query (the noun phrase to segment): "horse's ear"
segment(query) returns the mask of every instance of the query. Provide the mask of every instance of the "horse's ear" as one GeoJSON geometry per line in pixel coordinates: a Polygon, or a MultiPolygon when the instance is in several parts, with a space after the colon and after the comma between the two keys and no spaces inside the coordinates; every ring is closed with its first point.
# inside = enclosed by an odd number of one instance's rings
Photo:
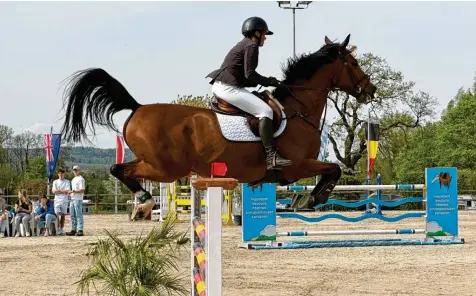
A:
{"type": "Polygon", "coordinates": [[[346,38],[341,44],[340,46],[343,48],[346,48],[349,42],[350,38],[350,33],[346,38]]]}
{"type": "Polygon", "coordinates": [[[334,43],[326,36],[325,37],[325,42],[328,46],[329,45],[334,43]]]}

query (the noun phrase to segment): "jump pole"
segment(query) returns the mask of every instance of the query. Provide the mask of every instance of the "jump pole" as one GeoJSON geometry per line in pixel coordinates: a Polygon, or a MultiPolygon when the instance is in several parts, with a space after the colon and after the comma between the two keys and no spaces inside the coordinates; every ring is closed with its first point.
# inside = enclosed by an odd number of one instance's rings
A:
{"type": "Polygon", "coordinates": [[[192,296],[222,296],[222,214],[223,190],[231,190],[238,186],[238,180],[231,178],[213,178],[213,175],[225,175],[217,172],[224,168],[226,173],[226,165],[223,163],[221,169],[215,169],[212,163],[212,178],[190,178],[192,188],[191,193],[191,224],[192,228],[191,237],[191,270],[192,296]],[[199,195],[195,190],[206,190],[206,223],[201,218],[201,200],[199,195]]]}
{"type": "MultiPolygon", "coordinates": [[[[243,227],[241,247],[251,249],[281,249],[337,247],[376,246],[416,245],[464,244],[464,240],[458,236],[457,168],[426,168],[425,173],[426,184],[372,185],[335,186],[342,190],[353,191],[357,189],[364,190],[369,190],[400,189],[424,189],[426,197],[425,229],[363,230],[317,231],[302,231],[276,232],[276,186],[272,184],[265,184],[260,188],[253,189],[243,184],[243,227]],[[337,240],[276,242],[278,236],[360,235],[371,234],[415,234],[418,233],[426,234],[423,238],[417,239],[337,240]]],[[[286,186],[291,190],[304,190],[315,186],[286,186]]],[[[366,214],[366,218],[377,218],[385,221],[381,214],[366,214]]],[[[326,214],[332,217],[338,218],[336,214],[326,214]]],[[[374,203],[383,203],[375,199],[374,203]]],[[[412,217],[422,217],[416,214],[412,217]]],[[[287,215],[297,215],[293,213],[287,215]]]]}

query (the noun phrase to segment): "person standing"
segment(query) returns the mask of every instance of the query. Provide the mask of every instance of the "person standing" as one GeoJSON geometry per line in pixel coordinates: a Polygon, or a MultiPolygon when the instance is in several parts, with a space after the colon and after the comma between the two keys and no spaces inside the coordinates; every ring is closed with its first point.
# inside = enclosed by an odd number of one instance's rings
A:
{"type": "Polygon", "coordinates": [[[85,179],[81,176],[80,167],[76,164],[73,168],[74,177],[71,182],[72,191],[70,191],[71,197],[70,208],[70,212],[72,224],[72,230],[66,233],[69,237],[74,235],[79,236],[83,236],[83,202],[85,187],[85,179]]]}
{"type": "Polygon", "coordinates": [[[58,231],[57,235],[64,235],[65,233],[63,229],[65,221],[65,215],[67,214],[68,202],[69,202],[68,197],[69,192],[71,192],[71,185],[70,181],[64,178],[65,169],[59,167],[58,172],[58,178],[53,183],[52,189],[52,193],[55,194],[54,203],[54,209],[56,216],[60,219],[59,224],[58,231]]]}

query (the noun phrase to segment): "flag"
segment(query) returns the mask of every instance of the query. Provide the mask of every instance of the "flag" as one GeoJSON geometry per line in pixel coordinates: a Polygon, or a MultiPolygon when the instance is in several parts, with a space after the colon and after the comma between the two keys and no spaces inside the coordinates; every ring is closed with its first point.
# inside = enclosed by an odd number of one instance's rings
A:
{"type": "Polygon", "coordinates": [[[365,130],[367,143],[368,163],[368,169],[367,173],[369,177],[370,177],[375,160],[378,151],[379,135],[379,124],[366,122],[365,125],[365,130]]]}
{"type": "Polygon", "coordinates": [[[61,134],[45,134],[44,137],[45,141],[46,163],[46,167],[48,180],[48,184],[49,184],[55,170],[59,154],[61,142],[61,134]]]}
{"type": "Polygon", "coordinates": [[[120,164],[124,162],[125,152],[124,144],[124,140],[122,136],[116,136],[116,164],[120,164]]]}
{"type": "MultiPolygon", "coordinates": [[[[328,143],[329,140],[328,135],[328,128],[327,124],[324,123],[322,130],[321,137],[321,142],[320,151],[318,157],[318,161],[324,161],[326,156],[328,143]]],[[[322,124],[322,119],[321,121],[321,126],[322,124]]]]}

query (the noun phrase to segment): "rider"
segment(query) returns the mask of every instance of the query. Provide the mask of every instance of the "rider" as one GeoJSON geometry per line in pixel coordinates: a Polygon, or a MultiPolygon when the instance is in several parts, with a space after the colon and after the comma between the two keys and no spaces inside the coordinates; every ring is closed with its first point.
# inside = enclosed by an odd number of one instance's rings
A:
{"type": "Polygon", "coordinates": [[[265,102],[244,88],[247,87],[256,87],[257,85],[278,87],[281,82],[274,77],[265,77],[257,73],[259,47],[263,46],[266,39],[266,35],[273,35],[273,32],[268,30],[268,25],[261,17],[250,17],[243,22],[242,29],[242,35],[245,37],[232,48],[225,57],[223,62],[220,68],[208,74],[206,77],[212,78],[211,82],[213,93],[228,103],[258,118],[259,118],[259,132],[266,154],[266,164],[268,170],[278,169],[292,164],[291,160],[283,158],[278,152],[274,144],[273,119],[273,111],[265,102]]]}

